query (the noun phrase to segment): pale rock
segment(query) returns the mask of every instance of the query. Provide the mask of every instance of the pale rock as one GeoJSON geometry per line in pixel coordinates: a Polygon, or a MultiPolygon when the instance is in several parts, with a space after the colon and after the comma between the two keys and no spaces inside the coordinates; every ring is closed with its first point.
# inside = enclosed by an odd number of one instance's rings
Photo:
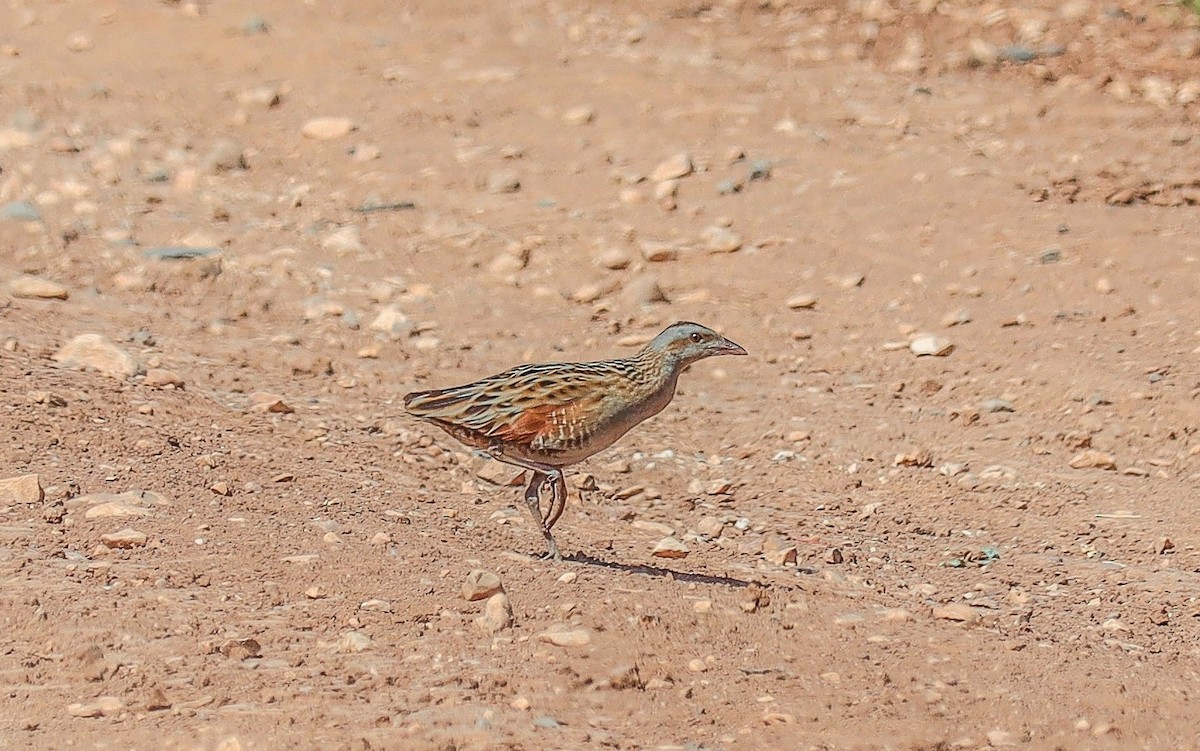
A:
{"type": "Polygon", "coordinates": [[[355,123],[350,118],[342,117],[318,117],[307,121],[301,128],[302,135],[313,140],[332,140],[345,137],[355,129],[355,123]]]}
{"type": "Polygon", "coordinates": [[[645,239],[639,239],[638,244],[639,248],[643,257],[648,261],[657,263],[662,262],[672,261],[678,258],[680,249],[678,243],[660,241],[645,239]]]}
{"type": "Polygon", "coordinates": [[[917,356],[936,356],[940,357],[949,355],[953,350],[955,345],[945,338],[930,334],[923,334],[915,337],[909,345],[910,351],[917,356]]]}
{"type": "Polygon", "coordinates": [[[1095,449],[1087,449],[1074,456],[1070,461],[1069,466],[1076,469],[1087,469],[1091,468],[1107,470],[1116,470],[1116,460],[1112,455],[1095,449]]]}
{"type": "Polygon", "coordinates": [[[932,618],[937,619],[948,620],[967,623],[974,623],[980,621],[982,617],[978,609],[964,603],[950,603],[945,605],[935,606],[932,610],[932,618]]]}
{"type": "Polygon", "coordinates": [[[353,225],[348,225],[329,232],[321,241],[321,248],[340,254],[361,252],[365,249],[359,228],[353,225]]]}
{"type": "Polygon", "coordinates": [[[384,306],[369,326],[371,330],[382,332],[393,338],[408,336],[415,328],[415,324],[396,306],[384,306]]]}
{"type": "Polygon", "coordinates": [[[130,528],[126,528],[117,532],[101,535],[100,540],[102,544],[111,549],[131,549],[146,546],[148,539],[146,534],[130,528]]]}
{"type": "Polygon", "coordinates": [[[9,288],[12,295],[17,298],[34,299],[50,299],[67,300],[69,296],[69,289],[61,284],[41,277],[29,275],[21,275],[10,281],[9,288]]]}
{"type": "Polygon", "coordinates": [[[372,645],[372,641],[369,636],[359,631],[349,631],[342,634],[337,643],[337,651],[345,654],[356,653],[364,651],[372,645]]]}
{"type": "Polygon", "coordinates": [[[691,174],[695,168],[690,155],[684,151],[670,157],[658,164],[649,176],[652,181],[658,182],[680,178],[691,174]]]}
{"type": "Polygon", "coordinates": [[[588,645],[591,641],[591,634],[589,630],[581,628],[573,629],[558,625],[538,634],[537,640],[562,647],[579,647],[588,645]]]}
{"type": "Polygon", "coordinates": [[[818,300],[816,296],[808,293],[799,293],[789,298],[786,302],[786,306],[790,309],[796,310],[805,309],[813,309],[817,304],[818,300]]]}
{"type": "Polygon", "coordinates": [[[120,349],[108,339],[98,334],[82,334],[67,342],[52,358],[64,367],[82,370],[95,370],[108,376],[121,379],[130,378],[141,371],[141,367],[136,358],[120,349]]]}
{"type": "Polygon", "coordinates": [[[596,257],[596,263],[603,268],[611,270],[622,270],[628,268],[631,262],[631,258],[627,252],[619,248],[609,248],[600,252],[596,257]]]}
{"type": "Polygon", "coordinates": [[[504,591],[502,583],[498,575],[488,570],[477,569],[469,572],[461,588],[460,593],[463,599],[469,601],[476,601],[486,599],[504,591]]]}
{"type": "Polygon", "coordinates": [[[659,285],[655,277],[648,275],[643,275],[635,278],[628,283],[623,291],[623,295],[628,302],[638,305],[646,305],[669,302],[668,298],[659,285]]]}
{"type": "Polygon", "coordinates": [[[147,370],[142,383],[147,386],[161,388],[169,386],[179,389],[183,388],[184,382],[181,376],[173,371],[161,368],[151,368],[147,370]]]}
{"type": "Polygon", "coordinates": [[[697,522],[696,529],[699,534],[715,539],[720,537],[724,529],[724,525],[719,518],[708,516],[704,516],[697,522]]]}
{"type": "Polygon", "coordinates": [[[562,118],[564,122],[570,125],[580,126],[585,125],[593,121],[595,117],[595,109],[588,105],[580,105],[566,110],[563,114],[562,118]]]}
{"type": "Polygon", "coordinates": [[[3,479],[0,479],[0,503],[41,503],[44,499],[44,494],[39,474],[27,474],[3,479]]]}
{"type": "Polygon", "coordinates": [[[674,537],[665,537],[657,542],[651,552],[652,556],[671,559],[681,559],[686,557],[690,551],[684,542],[674,537]]]}
{"type": "Polygon", "coordinates": [[[492,172],[487,176],[486,187],[487,192],[495,194],[503,194],[514,193],[520,190],[521,186],[521,181],[519,175],[513,171],[509,170],[500,170],[492,172]]]}
{"type": "Polygon", "coordinates": [[[728,227],[712,226],[704,230],[701,234],[708,252],[716,254],[737,252],[744,245],[740,236],[728,227]]]}
{"type": "Polygon", "coordinates": [[[513,613],[509,597],[504,592],[497,592],[489,597],[484,607],[484,612],[474,620],[477,627],[484,633],[490,635],[511,627],[513,623],[513,613]]]}

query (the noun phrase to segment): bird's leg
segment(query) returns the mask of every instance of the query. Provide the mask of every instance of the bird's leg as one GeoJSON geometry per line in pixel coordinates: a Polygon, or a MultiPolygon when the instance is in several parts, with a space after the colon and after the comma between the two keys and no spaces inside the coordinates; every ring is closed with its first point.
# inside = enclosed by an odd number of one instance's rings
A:
{"type": "Polygon", "coordinates": [[[546,482],[550,484],[552,492],[551,499],[551,505],[547,519],[547,529],[552,529],[564,511],[567,499],[567,490],[563,473],[561,469],[557,469],[552,473],[547,473],[546,482]]]}
{"type": "Polygon", "coordinates": [[[540,488],[547,478],[545,474],[537,470],[533,470],[533,474],[524,494],[525,500],[536,523],[539,527],[547,544],[547,557],[561,562],[561,555],[543,516],[540,509],[540,488]]]}
{"type": "MultiPolygon", "coordinates": [[[[491,447],[488,451],[492,458],[503,463],[529,470],[533,473],[524,496],[536,523],[541,530],[547,544],[547,557],[560,562],[562,558],[547,523],[548,515],[543,517],[540,507],[540,487],[552,475],[557,474],[561,481],[561,470],[539,463],[527,461],[504,455],[500,447],[491,447]]],[[[553,512],[555,500],[552,494],[550,511],[553,512]]],[[[562,497],[565,504],[565,492],[562,497]]],[[[557,522],[557,515],[553,518],[557,522]]]]}

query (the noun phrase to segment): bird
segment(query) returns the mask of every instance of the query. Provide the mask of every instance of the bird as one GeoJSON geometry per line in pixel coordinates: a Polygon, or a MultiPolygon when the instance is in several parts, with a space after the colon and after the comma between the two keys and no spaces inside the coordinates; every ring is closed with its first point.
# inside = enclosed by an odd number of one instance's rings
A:
{"type": "Polygon", "coordinates": [[[551,531],[565,509],[567,494],[563,470],[611,446],[635,426],[662,411],[673,399],[680,373],[691,364],[714,355],[747,356],[746,349],[705,326],[681,320],[667,327],[638,352],[623,358],[583,362],[524,364],[474,382],[449,388],[410,392],[403,399],[408,414],[437,426],[466,446],[485,452],[494,459],[532,472],[523,496],[546,543],[546,559],[563,560],[551,531]],[[541,511],[542,486],[550,485],[550,503],[545,516],[541,511]]]}

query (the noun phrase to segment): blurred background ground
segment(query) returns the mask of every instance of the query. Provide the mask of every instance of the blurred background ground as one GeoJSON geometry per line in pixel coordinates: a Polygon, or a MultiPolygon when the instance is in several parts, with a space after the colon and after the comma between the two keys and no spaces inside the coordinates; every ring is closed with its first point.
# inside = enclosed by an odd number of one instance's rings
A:
{"type": "Polygon", "coordinates": [[[10,2],[0,9],[0,479],[0,678],[6,694],[0,739],[9,748],[716,749],[1182,748],[1196,745],[1198,598],[1198,257],[1200,37],[1194,15],[1176,4],[899,2],[228,2],[10,2]],[[580,468],[557,538],[576,562],[546,563],[511,476],[402,414],[404,392],[470,380],[524,361],[620,356],[679,318],[714,326],[750,350],[752,358],[702,362],[686,374],[671,408],[580,468]],[[496,574],[508,600],[469,600],[463,584],[477,568],[496,574]],[[652,554],[665,536],[687,547],[682,559],[652,554]]]}

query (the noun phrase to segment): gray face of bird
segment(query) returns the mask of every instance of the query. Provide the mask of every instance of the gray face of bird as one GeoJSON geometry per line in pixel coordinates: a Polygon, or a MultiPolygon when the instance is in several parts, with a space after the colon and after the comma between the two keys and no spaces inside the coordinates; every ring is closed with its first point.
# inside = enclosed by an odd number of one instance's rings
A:
{"type": "Polygon", "coordinates": [[[680,322],[671,325],[656,337],[648,346],[662,353],[671,364],[677,367],[682,367],[701,359],[721,355],[747,355],[746,349],[706,327],[691,322],[680,322]]]}

